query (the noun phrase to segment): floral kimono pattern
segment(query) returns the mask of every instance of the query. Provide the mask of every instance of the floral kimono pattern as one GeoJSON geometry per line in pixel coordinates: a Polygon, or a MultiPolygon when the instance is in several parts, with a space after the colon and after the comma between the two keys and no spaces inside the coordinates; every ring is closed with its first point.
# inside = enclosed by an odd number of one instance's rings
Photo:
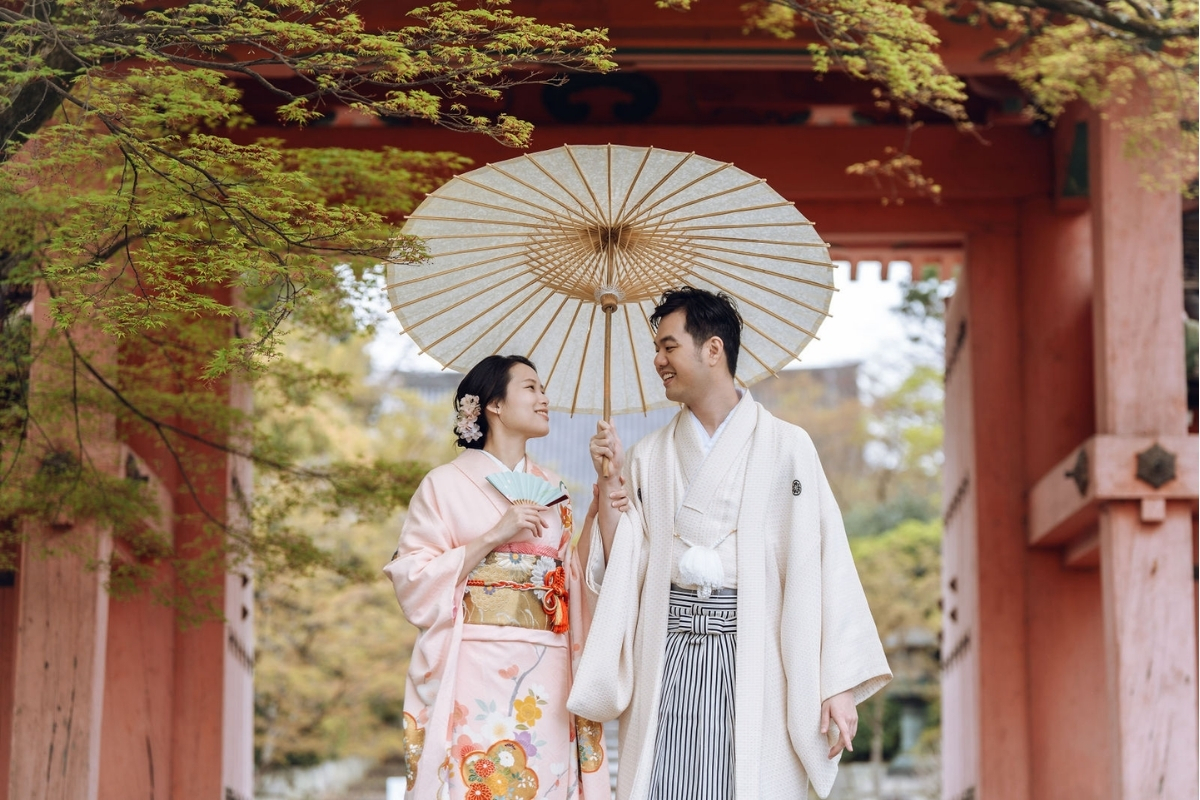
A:
{"type": "MultiPolygon", "coordinates": [[[[543,513],[548,524],[542,536],[513,541],[489,554],[462,582],[463,544],[494,526],[510,504],[485,478],[500,468],[480,451],[467,450],[453,462],[429,472],[412,499],[395,558],[386,568],[406,616],[420,628],[407,677],[404,720],[409,798],[416,800],[590,800],[609,797],[609,777],[601,725],[571,716],[565,706],[586,629],[580,566],[570,542],[573,525],[569,500],[543,513]]],[[[557,484],[558,479],[531,463],[528,471],[557,484]]]]}

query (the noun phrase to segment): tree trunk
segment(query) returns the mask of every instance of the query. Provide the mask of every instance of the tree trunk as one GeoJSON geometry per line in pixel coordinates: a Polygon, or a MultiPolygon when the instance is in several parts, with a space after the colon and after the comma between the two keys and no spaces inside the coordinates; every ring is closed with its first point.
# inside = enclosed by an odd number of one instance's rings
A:
{"type": "Polygon", "coordinates": [[[61,98],[50,82],[60,87],[69,87],[82,72],[76,59],[60,45],[54,45],[44,57],[44,65],[59,72],[59,77],[39,80],[25,85],[10,94],[11,105],[0,113],[0,163],[6,161],[14,152],[6,147],[13,139],[26,137],[34,133],[50,120],[61,104],[61,98]]]}

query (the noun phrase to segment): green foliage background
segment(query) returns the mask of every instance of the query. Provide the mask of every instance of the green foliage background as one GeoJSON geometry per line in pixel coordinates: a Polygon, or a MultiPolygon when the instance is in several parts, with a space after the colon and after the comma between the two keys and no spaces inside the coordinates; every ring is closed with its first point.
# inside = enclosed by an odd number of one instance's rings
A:
{"type": "MultiPolygon", "coordinates": [[[[370,30],[349,1],[223,0],[158,7],[101,0],[0,4],[0,374],[7,403],[0,421],[0,569],[13,569],[15,548],[32,521],[62,526],[89,519],[133,542],[132,554],[106,564],[118,595],[144,590],[177,607],[186,623],[220,613],[207,577],[215,566],[251,563],[261,580],[323,566],[349,576],[353,573],[294,521],[296,508],[374,515],[402,507],[424,468],[393,453],[310,458],[299,442],[255,425],[278,409],[351,387],[345,370],[296,356],[284,341],[342,341],[372,329],[356,310],[363,296],[379,292],[385,264],[421,258],[421,242],[400,235],[395,221],[467,161],[451,153],[287,148],[277,139],[237,145],[228,134],[249,122],[230,76],[243,76],[277,97],[283,123],[312,122],[337,105],[387,119],[415,118],[522,146],[532,130],[522,119],[471,115],[464,102],[471,98],[495,99],[515,83],[560,81],[560,70],[611,70],[604,32],[542,22],[510,13],[502,0],[465,5],[443,2],[409,12],[413,24],[394,30],[370,30]],[[181,476],[187,520],[203,528],[202,544],[186,550],[161,530],[147,484],[126,480],[106,446],[118,433],[164,455],[154,469],[181,476]],[[271,491],[236,495],[232,514],[218,501],[227,454],[251,462],[271,491]],[[238,392],[254,395],[254,410],[229,404],[238,392]]],[[[83,534],[58,540],[87,554],[94,546],[83,534]]]]}
{"type": "MultiPolygon", "coordinates": [[[[384,759],[403,753],[401,726],[406,668],[415,632],[400,613],[390,581],[380,572],[396,545],[403,518],[402,502],[380,503],[373,511],[329,504],[321,512],[303,503],[287,504],[291,511],[277,516],[277,523],[307,533],[339,569],[313,569],[260,584],[257,592],[256,755],[264,767],[304,764],[353,755],[384,759]]],[[[390,389],[369,379],[369,361],[363,350],[367,337],[360,335],[339,342],[317,339],[292,346],[292,354],[317,367],[340,370],[350,388],[341,396],[317,395],[277,404],[258,422],[261,434],[295,449],[305,463],[334,459],[371,463],[381,460],[418,465],[443,463],[454,457],[452,408],[432,406],[413,391],[390,389]]],[[[424,467],[415,467],[411,479],[399,485],[393,501],[406,502],[424,467]]],[[[280,487],[267,476],[255,488],[263,502],[280,487]]]]}

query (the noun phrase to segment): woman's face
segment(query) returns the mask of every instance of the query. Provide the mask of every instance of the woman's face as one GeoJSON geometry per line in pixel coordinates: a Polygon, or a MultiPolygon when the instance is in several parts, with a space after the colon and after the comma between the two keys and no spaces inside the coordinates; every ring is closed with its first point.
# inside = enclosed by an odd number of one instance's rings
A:
{"type": "Polygon", "coordinates": [[[488,410],[497,416],[488,423],[494,426],[497,422],[511,432],[531,439],[546,436],[549,432],[549,416],[548,399],[536,372],[526,364],[514,363],[510,369],[505,398],[489,406],[488,410]]]}

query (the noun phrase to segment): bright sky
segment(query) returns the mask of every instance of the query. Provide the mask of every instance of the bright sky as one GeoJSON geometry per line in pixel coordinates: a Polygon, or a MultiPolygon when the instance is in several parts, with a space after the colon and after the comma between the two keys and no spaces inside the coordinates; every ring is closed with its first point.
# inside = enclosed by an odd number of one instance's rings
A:
{"type": "MultiPolygon", "coordinates": [[[[831,304],[831,317],[825,320],[818,332],[819,340],[811,343],[802,354],[801,366],[818,367],[857,361],[863,364],[864,372],[872,379],[889,383],[900,378],[907,366],[919,357],[917,350],[909,341],[901,318],[893,311],[900,302],[900,281],[909,277],[912,269],[904,262],[892,262],[887,282],[879,280],[880,267],[877,263],[863,262],[859,264],[857,281],[849,281],[849,265],[841,262],[835,272],[836,291],[831,304]]],[[[420,353],[413,341],[403,334],[395,317],[389,314],[376,339],[368,348],[375,370],[440,370],[440,365],[431,358],[420,353]]]]}
{"type": "Polygon", "coordinates": [[[901,319],[893,310],[900,304],[900,281],[909,278],[912,269],[906,264],[894,263],[889,270],[889,281],[880,281],[880,267],[876,262],[859,263],[857,280],[851,282],[848,263],[840,262],[834,273],[837,291],[831,300],[830,315],[817,331],[818,340],[811,343],[801,354],[800,365],[806,367],[818,367],[857,361],[872,369],[878,362],[890,362],[907,348],[908,341],[901,319]]]}

